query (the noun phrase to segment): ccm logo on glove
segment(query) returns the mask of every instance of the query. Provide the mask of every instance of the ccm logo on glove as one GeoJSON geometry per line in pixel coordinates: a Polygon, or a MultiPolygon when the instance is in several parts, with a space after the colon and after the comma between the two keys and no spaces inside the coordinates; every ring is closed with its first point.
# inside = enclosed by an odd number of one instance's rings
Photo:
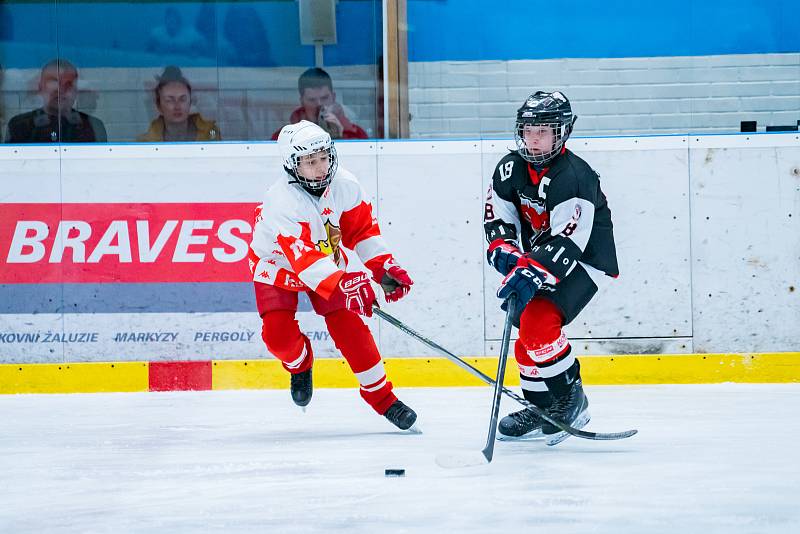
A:
{"type": "Polygon", "coordinates": [[[497,293],[498,297],[504,300],[501,309],[506,310],[508,297],[512,294],[517,294],[517,309],[522,310],[542,286],[546,277],[546,273],[530,265],[526,265],[524,261],[520,261],[503,280],[497,293]]]}

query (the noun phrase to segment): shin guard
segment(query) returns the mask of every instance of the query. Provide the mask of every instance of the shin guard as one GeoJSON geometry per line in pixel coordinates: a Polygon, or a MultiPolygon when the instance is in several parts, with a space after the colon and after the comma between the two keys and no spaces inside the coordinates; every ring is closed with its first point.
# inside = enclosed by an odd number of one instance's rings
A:
{"type": "Polygon", "coordinates": [[[371,333],[359,316],[347,310],[337,310],[325,316],[325,320],[336,347],[340,350],[360,384],[360,396],[378,413],[383,415],[397,399],[392,390],[392,383],[388,381],[381,358],[371,333]]]}

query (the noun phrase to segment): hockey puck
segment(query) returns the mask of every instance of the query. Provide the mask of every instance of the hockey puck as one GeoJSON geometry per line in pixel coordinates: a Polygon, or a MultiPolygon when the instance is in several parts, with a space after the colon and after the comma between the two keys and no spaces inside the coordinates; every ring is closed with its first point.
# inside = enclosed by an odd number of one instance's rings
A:
{"type": "Polygon", "coordinates": [[[405,476],[405,469],[385,469],[385,476],[390,477],[401,477],[405,476]]]}

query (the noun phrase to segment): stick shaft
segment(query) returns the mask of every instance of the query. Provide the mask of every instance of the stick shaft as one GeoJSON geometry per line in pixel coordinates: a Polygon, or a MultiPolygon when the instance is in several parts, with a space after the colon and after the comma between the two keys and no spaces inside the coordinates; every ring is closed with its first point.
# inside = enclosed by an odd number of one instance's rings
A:
{"type": "MultiPolygon", "coordinates": [[[[438,352],[469,373],[493,387],[496,381],[448,350],[418,333],[393,316],[374,306],[373,311],[374,313],[400,330],[438,352]]],[[[627,438],[636,434],[638,430],[630,430],[612,433],[602,433],[586,431],[575,429],[559,421],[554,420],[543,410],[506,387],[502,387],[502,393],[529,409],[550,423],[574,436],[586,439],[599,440],[615,440],[627,438]]]]}
{"type": "Polygon", "coordinates": [[[482,452],[488,463],[492,461],[493,455],[501,397],[503,390],[503,384],[511,334],[512,320],[514,316],[516,305],[516,295],[512,294],[507,301],[507,313],[505,321],[500,354],[498,361],[497,377],[495,383],[493,400],[486,444],[482,452]]]}

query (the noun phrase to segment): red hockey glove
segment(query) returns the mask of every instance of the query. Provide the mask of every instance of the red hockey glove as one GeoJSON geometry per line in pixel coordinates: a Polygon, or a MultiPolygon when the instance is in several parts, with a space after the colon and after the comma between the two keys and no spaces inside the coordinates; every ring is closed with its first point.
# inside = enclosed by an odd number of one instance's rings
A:
{"type": "Polygon", "coordinates": [[[369,276],[365,273],[361,272],[356,272],[352,273],[345,273],[341,278],[339,282],[339,287],[344,295],[347,309],[361,315],[372,317],[372,306],[376,299],[374,291],[371,285],[369,276]]]}
{"type": "Polygon", "coordinates": [[[408,294],[413,283],[407,271],[398,265],[393,258],[389,258],[380,268],[375,270],[374,275],[376,281],[378,281],[385,293],[385,298],[387,302],[395,302],[408,294]]]}

